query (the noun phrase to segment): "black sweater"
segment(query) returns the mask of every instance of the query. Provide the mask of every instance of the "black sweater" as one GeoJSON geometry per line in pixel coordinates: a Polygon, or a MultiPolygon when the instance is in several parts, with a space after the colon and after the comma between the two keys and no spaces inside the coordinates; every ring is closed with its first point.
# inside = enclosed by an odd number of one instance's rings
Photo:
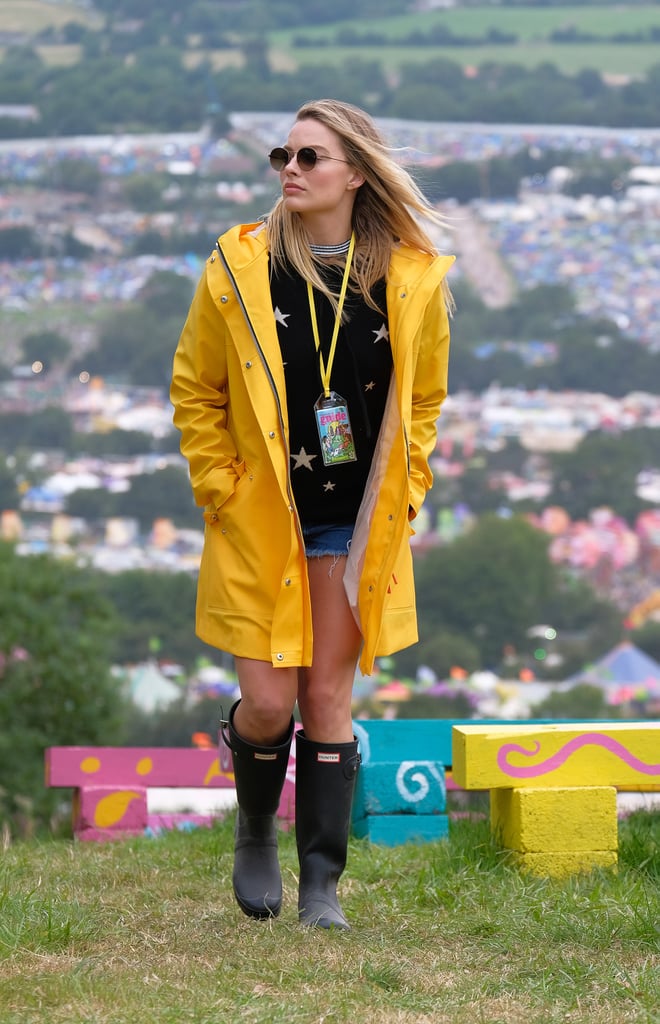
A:
{"type": "MultiPolygon", "coordinates": [[[[344,399],[347,406],[355,445],[356,460],[328,466],[324,465],[314,408],[323,391],[319,360],[315,347],[306,282],[294,271],[271,277],[271,295],[284,367],[289,424],[289,445],[293,491],[300,518],[304,525],[349,524],[355,521],[369,471],[386,401],[392,367],[392,360],[387,323],[384,281],[379,282],[372,293],[380,312],[367,305],[360,296],[347,292],[344,308],[344,322],[340,327],[329,387],[344,399]]],[[[314,292],[321,349],[326,369],[335,319],[334,310],[324,295],[314,292]]],[[[324,266],[322,271],[335,295],[341,289],[342,267],[324,266]]]]}

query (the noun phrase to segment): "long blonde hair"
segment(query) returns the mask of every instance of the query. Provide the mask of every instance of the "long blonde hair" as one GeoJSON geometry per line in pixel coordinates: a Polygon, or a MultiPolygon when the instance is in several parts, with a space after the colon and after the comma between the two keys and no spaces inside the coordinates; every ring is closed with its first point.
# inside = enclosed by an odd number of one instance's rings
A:
{"type": "MultiPolygon", "coordinates": [[[[374,306],[370,293],[375,283],[386,276],[393,248],[398,242],[435,256],[438,251],[430,236],[419,222],[424,219],[446,230],[447,222],[428,201],[410,174],[393,159],[388,145],[371,118],[361,108],[333,99],[321,99],[305,103],[296,113],[296,122],[311,119],[320,122],[336,134],[350,163],[364,178],[364,183],[358,188],[352,214],[352,225],[356,240],[350,286],[361,293],[368,304],[374,306]]],[[[281,196],[266,218],[273,272],[291,266],[335,304],[335,298],[322,278],[309,246],[309,242],[300,216],[287,210],[281,196]]],[[[448,286],[443,283],[448,310],[454,307],[448,286]]]]}

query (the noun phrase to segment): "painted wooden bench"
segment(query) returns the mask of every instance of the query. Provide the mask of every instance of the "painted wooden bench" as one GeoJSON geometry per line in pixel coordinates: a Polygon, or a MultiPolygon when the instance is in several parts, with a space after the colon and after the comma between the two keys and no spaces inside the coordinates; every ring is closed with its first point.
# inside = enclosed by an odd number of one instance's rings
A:
{"type": "Polygon", "coordinates": [[[384,845],[398,845],[411,841],[431,841],[448,836],[447,793],[461,789],[452,773],[452,730],[455,725],[474,724],[475,719],[420,719],[382,720],[354,720],[354,731],[360,742],[362,764],[357,780],[353,812],[352,830],[354,835],[384,845]]]}
{"type": "Polygon", "coordinates": [[[451,723],[440,720],[362,720],[354,722],[354,731],[359,741],[362,761],[357,778],[353,809],[352,830],[355,836],[380,844],[393,846],[409,842],[428,841],[446,837],[448,833],[448,817],[446,812],[447,766],[451,764],[451,723]]]}
{"type": "MultiPolygon", "coordinates": [[[[99,747],[49,747],[45,753],[46,786],[73,789],[72,828],[75,837],[82,840],[103,840],[160,831],[169,828],[211,824],[213,817],[205,814],[152,814],[148,809],[149,788],[234,789],[234,780],[230,757],[221,760],[215,749],[99,747]]],[[[353,833],[377,843],[395,845],[412,840],[431,840],[447,835],[446,790],[455,787],[451,778],[451,720],[382,721],[354,722],[363,758],[363,769],[358,774],[353,833]]],[[[294,741],[278,815],[285,826],[294,821],[295,745],[294,741]]]]}
{"type": "Polygon", "coordinates": [[[491,828],[503,847],[513,851],[516,861],[535,875],[563,877],[594,868],[617,865],[618,853],[617,789],[648,791],[660,789],[660,722],[644,722],[540,724],[536,723],[496,724],[471,723],[453,726],[452,761],[455,783],[467,790],[490,790],[491,828]]]}
{"type": "MultiPolygon", "coordinates": [[[[431,841],[448,835],[447,793],[459,789],[493,789],[482,780],[465,785],[452,769],[454,757],[452,738],[454,727],[519,727],[520,722],[430,719],[411,720],[361,720],[353,722],[364,763],[358,775],[353,813],[353,834],[378,844],[397,845],[411,841],[431,841]]],[[[148,790],[152,788],[235,789],[230,757],[224,752],[222,764],[217,750],[184,748],[51,747],[45,753],[46,785],[73,789],[73,833],[80,840],[99,840],[212,823],[214,817],[207,814],[153,814],[148,811],[148,790]]],[[[295,746],[294,742],[278,814],[283,826],[294,821],[295,746]]],[[[653,784],[637,778],[617,788],[660,789],[660,780],[653,784]]],[[[523,724],[523,728],[549,724],[541,720],[523,724]]],[[[569,723],[573,728],[586,729],[584,723],[569,723]]]]}
{"type": "MultiPolygon", "coordinates": [[[[51,747],[45,751],[45,768],[46,786],[74,789],[72,817],[73,833],[77,839],[98,841],[148,833],[175,827],[182,828],[212,823],[214,816],[195,814],[158,815],[149,813],[147,797],[149,788],[186,788],[206,790],[235,788],[230,755],[221,760],[218,751],[213,749],[92,747],[51,747]]],[[[290,762],[278,812],[279,818],[286,823],[294,821],[294,758],[290,762]]]]}

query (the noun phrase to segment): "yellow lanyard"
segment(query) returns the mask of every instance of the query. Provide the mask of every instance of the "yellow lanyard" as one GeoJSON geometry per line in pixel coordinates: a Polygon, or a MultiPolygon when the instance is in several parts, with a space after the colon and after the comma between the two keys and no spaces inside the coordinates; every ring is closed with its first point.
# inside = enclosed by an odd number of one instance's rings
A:
{"type": "Polygon", "coordinates": [[[330,380],[337,342],[342,313],[349,277],[353,253],[355,245],[355,236],[352,232],[349,246],[343,278],[327,364],[325,364],[320,348],[320,339],[312,285],[308,280],[307,287],[313,334],[316,350],[318,352],[321,376],[325,398],[330,396],[330,380]]]}

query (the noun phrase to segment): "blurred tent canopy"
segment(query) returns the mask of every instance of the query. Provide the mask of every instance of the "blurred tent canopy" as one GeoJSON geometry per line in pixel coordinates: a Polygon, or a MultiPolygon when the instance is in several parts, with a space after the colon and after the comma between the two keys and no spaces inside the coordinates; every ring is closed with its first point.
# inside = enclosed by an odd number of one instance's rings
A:
{"type": "Polygon", "coordinates": [[[643,687],[648,690],[660,692],[660,664],[628,640],[618,644],[599,660],[568,679],[563,686],[585,683],[609,689],[624,686],[643,687]]]}

